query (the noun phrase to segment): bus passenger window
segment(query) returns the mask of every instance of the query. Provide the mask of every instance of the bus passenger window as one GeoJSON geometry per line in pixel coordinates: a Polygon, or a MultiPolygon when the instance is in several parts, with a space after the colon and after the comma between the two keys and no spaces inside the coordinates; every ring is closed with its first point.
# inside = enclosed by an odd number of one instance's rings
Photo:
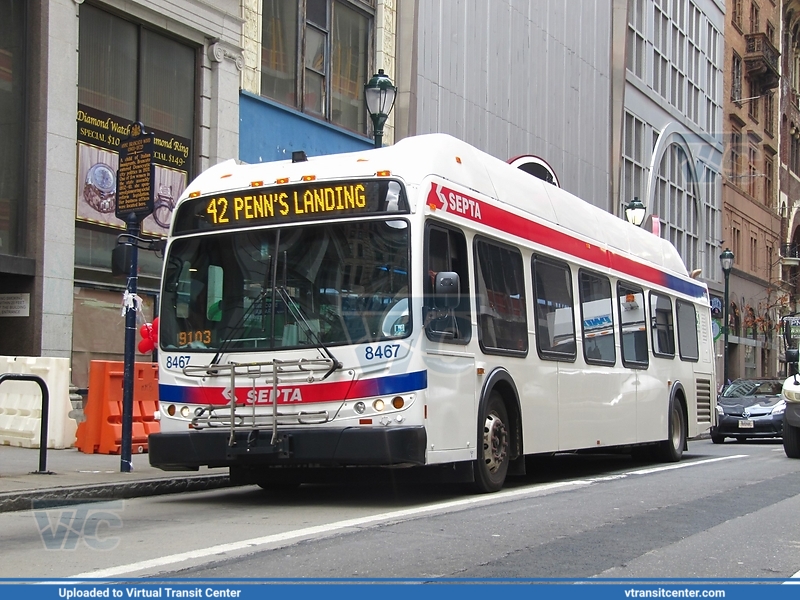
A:
{"type": "Polygon", "coordinates": [[[699,360],[698,332],[700,326],[697,320],[696,310],[694,305],[684,301],[678,300],[676,304],[678,334],[679,350],[681,359],[688,361],[695,361],[699,360]]]}
{"type": "Polygon", "coordinates": [[[651,322],[653,351],[656,356],[673,358],[675,353],[674,331],[672,309],[672,302],[668,297],[654,293],[650,293],[651,322]]]}
{"type": "Polygon", "coordinates": [[[566,264],[539,257],[535,257],[532,263],[534,286],[534,303],[536,323],[536,334],[537,350],[541,358],[553,360],[572,361],[576,359],[576,344],[572,287],[570,270],[566,264]]]}
{"type": "Polygon", "coordinates": [[[511,353],[525,355],[528,349],[528,334],[522,258],[519,251],[481,240],[475,242],[476,270],[476,295],[478,318],[478,331],[481,348],[487,353],[511,353]]]}
{"type": "Polygon", "coordinates": [[[646,308],[642,289],[619,281],[617,293],[618,297],[621,339],[621,351],[623,365],[627,367],[640,368],[646,368],[649,363],[646,322],[646,308]]]}
{"type": "Polygon", "coordinates": [[[579,274],[579,288],[581,304],[583,352],[586,363],[604,364],[613,365],[616,360],[614,336],[613,313],[611,299],[611,283],[606,277],[582,271],[579,274]]]}
{"type": "Polygon", "coordinates": [[[466,241],[464,235],[459,231],[429,224],[426,231],[425,272],[423,291],[424,295],[423,310],[423,320],[426,336],[433,341],[467,344],[471,336],[470,297],[466,241]],[[442,272],[454,272],[458,274],[460,286],[460,302],[455,308],[445,309],[437,305],[435,294],[435,275],[442,272]]]}

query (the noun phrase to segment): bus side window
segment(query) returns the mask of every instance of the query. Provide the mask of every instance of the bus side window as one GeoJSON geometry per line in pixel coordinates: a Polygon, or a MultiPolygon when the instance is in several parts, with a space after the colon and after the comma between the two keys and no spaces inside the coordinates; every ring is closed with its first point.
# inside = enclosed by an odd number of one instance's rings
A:
{"type": "Polygon", "coordinates": [[[471,320],[467,249],[465,237],[462,232],[429,223],[426,230],[425,253],[425,274],[423,281],[424,302],[423,307],[423,322],[428,340],[464,344],[468,343],[471,336],[471,320]],[[451,309],[444,309],[436,304],[435,287],[436,273],[454,272],[458,275],[460,287],[460,297],[458,305],[451,309]]]}
{"type": "Polygon", "coordinates": [[[587,363],[614,365],[616,361],[612,305],[611,296],[611,284],[607,277],[582,271],[579,274],[579,289],[581,306],[583,346],[584,357],[587,363]]]}
{"type": "Polygon", "coordinates": [[[647,321],[643,290],[641,288],[619,281],[617,291],[619,306],[621,341],[621,350],[623,365],[627,367],[640,368],[647,368],[649,361],[646,325],[647,321]]]}
{"type": "Polygon", "coordinates": [[[574,361],[576,357],[576,339],[571,274],[568,266],[563,263],[534,257],[532,264],[534,287],[534,301],[536,324],[536,338],[538,355],[544,359],[567,361],[574,361]]]}
{"type": "Polygon", "coordinates": [[[528,333],[522,257],[518,250],[481,240],[476,240],[474,244],[476,277],[476,292],[479,341],[484,352],[505,354],[526,355],[528,348],[528,333]]]}
{"type": "Polygon", "coordinates": [[[672,302],[668,297],[655,293],[650,293],[650,300],[652,320],[651,324],[653,349],[654,354],[658,356],[673,358],[675,353],[674,331],[672,309],[672,302]]]}
{"type": "Polygon", "coordinates": [[[678,300],[676,304],[679,351],[682,360],[691,361],[699,361],[699,356],[698,335],[699,325],[696,312],[694,305],[684,301],[678,300]]]}

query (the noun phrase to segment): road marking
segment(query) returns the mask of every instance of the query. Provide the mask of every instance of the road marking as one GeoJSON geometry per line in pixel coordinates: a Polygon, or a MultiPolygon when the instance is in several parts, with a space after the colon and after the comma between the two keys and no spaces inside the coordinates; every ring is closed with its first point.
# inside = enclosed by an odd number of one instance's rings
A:
{"type": "Polygon", "coordinates": [[[260,537],[208,547],[147,560],[83,573],[71,576],[67,579],[107,579],[145,570],[161,568],[195,559],[201,559],[216,555],[244,550],[254,550],[260,546],[295,541],[301,538],[312,537],[383,522],[390,522],[444,510],[470,507],[485,504],[496,503],[553,490],[583,487],[599,482],[625,478],[629,475],[649,474],[671,469],[701,465],[734,458],[744,458],[748,455],[731,456],[640,470],[612,476],[559,482],[442,502],[426,506],[381,513],[369,516],[356,518],[260,537]]]}
{"type": "Polygon", "coordinates": [[[707,464],[727,460],[741,458],[746,458],[750,455],[734,455],[697,461],[674,464],[648,469],[643,469],[626,473],[632,475],[642,475],[694,466],[703,464],[707,464]]]}

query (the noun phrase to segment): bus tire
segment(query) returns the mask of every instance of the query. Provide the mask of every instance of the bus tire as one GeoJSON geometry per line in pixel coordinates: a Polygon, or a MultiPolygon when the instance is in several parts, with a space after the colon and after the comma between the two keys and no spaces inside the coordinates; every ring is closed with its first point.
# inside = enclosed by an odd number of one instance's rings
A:
{"type": "Polygon", "coordinates": [[[795,459],[800,458],[800,427],[790,425],[784,417],[783,432],[783,445],[786,456],[795,459]]]}
{"type": "Polygon", "coordinates": [[[669,415],[668,432],[668,438],[660,443],[657,448],[657,458],[663,462],[677,462],[681,460],[683,449],[686,443],[686,435],[684,413],[681,402],[677,397],[672,399],[669,415]]]}
{"type": "Polygon", "coordinates": [[[509,421],[507,411],[501,396],[497,391],[493,391],[490,395],[481,416],[478,444],[478,458],[473,464],[475,486],[480,493],[487,493],[499,491],[503,486],[509,466],[510,438],[508,427],[509,421]]]}

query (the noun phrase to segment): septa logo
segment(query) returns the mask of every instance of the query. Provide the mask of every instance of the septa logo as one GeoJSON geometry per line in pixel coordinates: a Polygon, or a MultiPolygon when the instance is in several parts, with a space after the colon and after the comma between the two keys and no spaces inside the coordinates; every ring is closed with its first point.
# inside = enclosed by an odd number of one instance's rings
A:
{"type": "Polygon", "coordinates": [[[447,210],[447,203],[444,195],[441,190],[441,186],[437,184],[432,184],[428,197],[427,202],[428,205],[438,210],[447,210]]]}

